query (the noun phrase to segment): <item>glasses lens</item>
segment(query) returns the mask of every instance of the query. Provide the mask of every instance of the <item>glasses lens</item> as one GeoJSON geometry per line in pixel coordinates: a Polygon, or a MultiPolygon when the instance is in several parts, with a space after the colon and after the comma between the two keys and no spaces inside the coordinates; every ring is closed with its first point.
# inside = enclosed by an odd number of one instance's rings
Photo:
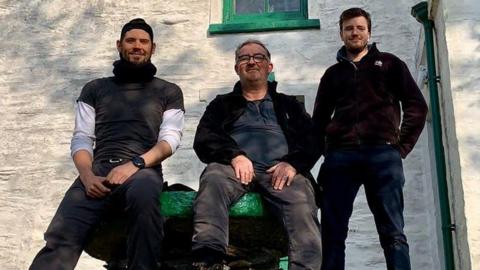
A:
{"type": "Polygon", "coordinates": [[[248,55],[242,55],[237,58],[237,63],[245,63],[249,62],[250,58],[250,56],[248,55]]]}
{"type": "Polygon", "coordinates": [[[263,61],[267,58],[262,54],[255,54],[253,57],[255,62],[256,62],[258,63],[263,61]]]}
{"type": "Polygon", "coordinates": [[[237,61],[238,64],[241,64],[248,63],[252,57],[255,63],[259,63],[267,59],[267,58],[265,55],[261,54],[256,54],[252,56],[248,55],[242,55],[238,56],[237,61]]]}

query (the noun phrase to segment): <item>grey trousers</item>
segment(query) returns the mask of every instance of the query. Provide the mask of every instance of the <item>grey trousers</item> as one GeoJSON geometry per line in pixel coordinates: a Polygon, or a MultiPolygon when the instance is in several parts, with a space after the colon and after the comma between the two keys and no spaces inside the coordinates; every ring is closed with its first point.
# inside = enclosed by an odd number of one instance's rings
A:
{"type": "Polygon", "coordinates": [[[273,189],[271,185],[271,175],[266,173],[257,173],[254,179],[247,187],[236,180],[233,168],[229,165],[225,165],[217,163],[210,163],[202,174],[200,180],[200,187],[194,202],[194,215],[193,219],[194,231],[192,242],[192,252],[209,249],[225,255],[228,242],[228,213],[230,206],[238,200],[248,191],[253,191],[261,194],[268,208],[284,227],[287,233],[289,242],[289,270],[306,269],[321,269],[321,239],[316,206],[314,200],[314,192],[309,180],[300,174],[296,175],[291,185],[284,187],[281,191],[273,189]]]}
{"type": "MultiPolygon", "coordinates": [[[[158,205],[158,200],[163,184],[161,169],[146,168],[138,171],[128,180],[123,184],[113,189],[111,194],[101,199],[94,199],[86,196],[85,188],[78,178],[66,193],[44,236],[46,241],[46,245],[33,260],[30,270],[69,270],[74,269],[83,250],[87,238],[97,224],[104,218],[113,213],[117,214],[119,209],[124,210],[128,218],[127,231],[127,247],[128,269],[143,270],[159,269],[160,263],[161,244],[163,237],[163,222],[158,205]]],[[[115,166],[107,163],[94,164],[94,170],[97,175],[106,175],[115,166]]]]}

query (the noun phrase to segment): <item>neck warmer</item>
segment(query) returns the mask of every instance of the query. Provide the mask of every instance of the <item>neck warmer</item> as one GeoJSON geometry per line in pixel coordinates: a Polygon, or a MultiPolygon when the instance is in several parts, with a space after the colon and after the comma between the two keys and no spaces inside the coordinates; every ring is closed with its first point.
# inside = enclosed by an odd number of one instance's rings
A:
{"type": "Polygon", "coordinates": [[[150,62],[143,64],[139,65],[133,64],[121,58],[113,63],[114,68],[113,71],[116,79],[121,82],[134,83],[144,82],[148,82],[152,80],[157,70],[155,66],[150,62]]]}

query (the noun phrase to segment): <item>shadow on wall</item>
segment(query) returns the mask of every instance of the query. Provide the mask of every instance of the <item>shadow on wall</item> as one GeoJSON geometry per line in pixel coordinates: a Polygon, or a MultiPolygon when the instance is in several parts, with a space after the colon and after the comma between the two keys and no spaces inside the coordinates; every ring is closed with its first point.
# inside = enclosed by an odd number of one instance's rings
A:
{"type": "MultiPolygon", "coordinates": [[[[470,159],[469,164],[469,170],[475,171],[477,174],[480,173],[480,167],[477,165],[480,164],[480,152],[474,150],[472,151],[467,151],[470,153],[469,158],[470,159]]],[[[480,138],[477,137],[479,136],[471,136],[471,135],[466,137],[464,144],[467,146],[471,146],[475,147],[472,149],[479,149],[480,147],[480,138]]]]}
{"type": "MultiPolygon", "coordinates": [[[[72,112],[72,103],[78,95],[83,85],[90,80],[104,76],[111,76],[112,64],[118,57],[118,53],[115,47],[115,43],[120,34],[120,30],[124,23],[133,18],[129,13],[121,18],[116,19],[105,6],[104,1],[95,1],[95,3],[60,3],[37,2],[31,3],[27,1],[11,3],[4,7],[14,11],[6,16],[5,20],[18,21],[20,17],[24,23],[7,25],[2,31],[4,36],[8,36],[3,53],[5,58],[16,59],[20,66],[11,66],[11,71],[17,76],[24,76],[24,82],[31,85],[26,87],[17,86],[12,91],[44,91],[49,97],[52,104],[59,104],[66,105],[63,112],[72,112]],[[39,89],[33,86],[42,85],[45,89],[39,89]],[[18,40],[24,45],[19,49],[18,40]]],[[[153,56],[152,61],[158,68],[157,76],[164,77],[175,77],[181,74],[186,74],[196,72],[184,68],[184,64],[198,57],[197,50],[193,49],[185,50],[173,58],[162,55],[161,49],[153,56]],[[170,64],[164,64],[166,58],[170,64]]],[[[165,35],[172,40],[176,39],[175,32],[168,28],[174,27],[147,19],[156,33],[155,40],[158,44],[165,35]]],[[[197,61],[196,65],[200,65],[196,70],[202,70],[201,62],[197,61]]]]}
{"type": "MultiPolygon", "coordinates": [[[[461,75],[454,78],[455,82],[455,88],[451,91],[459,93],[462,98],[461,101],[466,110],[463,114],[468,116],[463,125],[468,125],[467,123],[477,125],[475,117],[480,114],[480,76],[477,71],[480,69],[480,58],[478,57],[480,54],[480,29],[478,26],[480,22],[472,22],[458,21],[459,27],[466,27],[462,25],[467,23],[471,33],[462,35],[471,39],[464,45],[471,49],[469,42],[475,44],[472,51],[468,55],[462,54],[460,59],[452,59],[455,63],[456,74],[461,75]]],[[[468,147],[473,147],[472,150],[467,151],[470,165],[468,169],[477,172],[475,173],[480,173],[480,167],[475,165],[480,164],[480,153],[474,149],[480,149],[480,140],[476,133],[478,129],[470,127],[462,131],[464,135],[464,141],[462,144],[468,147]]]]}
{"type": "Polygon", "coordinates": [[[23,44],[21,52],[15,45],[6,46],[6,54],[15,59],[23,65],[11,67],[18,70],[18,73],[23,74],[25,85],[15,87],[12,91],[30,91],[41,92],[49,97],[52,105],[56,107],[57,112],[72,112],[72,102],[86,80],[99,73],[99,69],[96,65],[86,66],[87,62],[105,62],[112,55],[107,55],[97,48],[106,35],[99,28],[105,24],[97,12],[102,9],[101,4],[84,8],[74,3],[58,3],[58,7],[46,2],[38,2],[34,3],[21,1],[13,4],[17,7],[10,7],[14,12],[9,15],[11,21],[19,21],[18,17],[23,19],[24,23],[17,25],[7,25],[6,35],[12,43],[20,40],[23,44]]]}
{"type": "MultiPolygon", "coordinates": [[[[22,22],[8,25],[2,30],[3,36],[10,37],[6,40],[3,52],[5,59],[14,59],[10,72],[4,77],[7,82],[18,81],[22,84],[9,84],[11,93],[23,92],[32,93],[31,99],[41,96],[49,100],[40,113],[62,115],[67,115],[72,119],[74,102],[85,83],[96,78],[112,75],[112,63],[119,58],[114,43],[119,37],[121,26],[132,18],[135,11],[129,12],[124,9],[116,12],[103,1],[89,1],[81,3],[65,2],[49,2],[11,1],[3,5],[12,12],[5,16],[5,21],[22,22]],[[23,44],[20,51],[18,41],[23,44]]],[[[194,80],[201,81],[204,63],[200,61],[195,61],[195,67],[187,63],[200,57],[194,48],[188,48],[179,53],[164,55],[161,49],[153,56],[152,62],[158,67],[157,76],[173,81],[181,86],[186,97],[199,90],[188,88],[188,82],[194,80]]],[[[160,24],[152,13],[150,18],[146,17],[147,22],[151,24],[156,34],[155,42],[162,42],[162,38],[167,37],[170,41],[178,38],[174,25],[160,24]]],[[[186,98],[187,114],[191,111],[201,111],[204,105],[192,102],[186,98]]],[[[67,169],[63,163],[59,170],[67,169]]],[[[43,124],[48,127],[48,123],[43,124]]]]}

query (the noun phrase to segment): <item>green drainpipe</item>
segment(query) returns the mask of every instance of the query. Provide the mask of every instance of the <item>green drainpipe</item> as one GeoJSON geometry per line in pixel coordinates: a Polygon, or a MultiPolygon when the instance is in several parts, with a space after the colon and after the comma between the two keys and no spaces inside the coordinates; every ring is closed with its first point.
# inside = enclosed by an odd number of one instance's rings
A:
{"type": "Polygon", "coordinates": [[[428,2],[422,2],[412,7],[411,14],[419,22],[423,24],[425,33],[425,41],[427,58],[428,74],[428,81],[430,96],[430,106],[432,117],[433,137],[435,149],[435,156],[440,208],[441,216],[444,256],[445,270],[455,270],[454,263],[452,237],[452,233],[455,229],[455,225],[451,223],[451,218],[448,194],[448,188],[446,174],[445,156],[444,151],[442,137],[441,118],[437,83],[438,78],[436,74],[436,69],[434,49],[433,29],[434,25],[433,21],[428,18],[428,2]]]}

